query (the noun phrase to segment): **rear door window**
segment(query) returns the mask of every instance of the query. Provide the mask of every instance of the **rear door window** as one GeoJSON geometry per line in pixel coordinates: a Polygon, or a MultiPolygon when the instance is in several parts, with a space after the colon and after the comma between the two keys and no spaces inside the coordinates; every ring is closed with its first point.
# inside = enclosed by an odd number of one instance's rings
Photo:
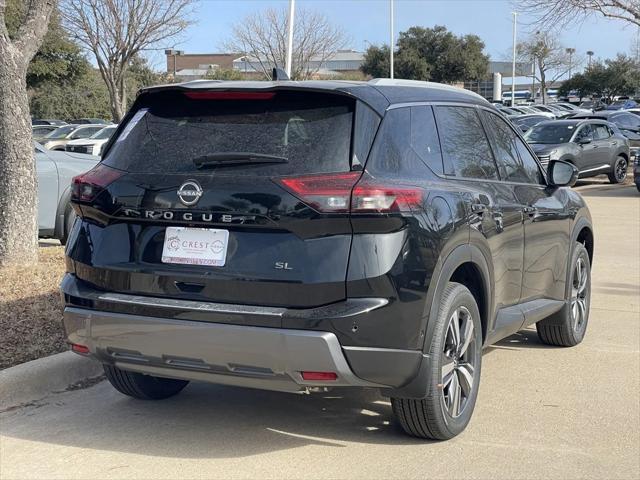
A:
{"type": "Polygon", "coordinates": [[[472,107],[444,106],[436,106],[434,109],[437,122],[443,158],[445,163],[445,168],[450,167],[455,175],[464,178],[498,180],[497,168],[485,133],[476,109],[472,107]]]}
{"type": "Polygon", "coordinates": [[[214,167],[216,175],[283,175],[348,171],[352,165],[350,161],[355,104],[353,99],[341,95],[297,91],[259,92],[263,95],[245,95],[251,92],[192,92],[168,91],[149,94],[138,103],[139,110],[121,133],[104,160],[105,165],[136,173],[210,173],[214,167]],[[254,154],[285,159],[277,163],[242,164],[221,166],[220,157],[240,154],[254,154]],[[196,160],[215,155],[219,159],[205,167],[196,160]]]}
{"type": "Polygon", "coordinates": [[[597,124],[592,126],[593,130],[594,140],[604,140],[609,138],[610,136],[610,132],[607,126],[602,124],[597,124]]]}

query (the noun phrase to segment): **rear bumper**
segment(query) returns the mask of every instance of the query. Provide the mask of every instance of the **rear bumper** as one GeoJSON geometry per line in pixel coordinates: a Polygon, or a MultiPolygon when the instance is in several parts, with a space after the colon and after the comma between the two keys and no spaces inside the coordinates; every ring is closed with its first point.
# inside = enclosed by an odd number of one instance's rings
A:
{"type": "Polygon", "coordinates": [[[359,346],[342,346],[333,332],[250,325],[255,316],[265,317],[267,326],[270,319],[292,314],[308,317],[332,315],[340,319],[354,316],[366,320],[367,313],[384,305],[384,299],[357,299],[315,309],[289,311],[285,309],[185,301],[100,292],[85,287],[71,275],[67,275],[61,286],[66,305],[64,311],[64,326],[69,342],[89,347],[89,355],[104,363],[115,365],[123,369],[159,376],[281,391],[301,391],[309,387],[346,386],[388,388],[395,389],[410,383],[416,376],[426,360],[421,351],[359,346]],[[337,380],[309,381],[302,379],[302,371],[317,372],[335,372],[337,380]],[[111,304],[129,306],[129,313],[107,310],[111,304]]]}

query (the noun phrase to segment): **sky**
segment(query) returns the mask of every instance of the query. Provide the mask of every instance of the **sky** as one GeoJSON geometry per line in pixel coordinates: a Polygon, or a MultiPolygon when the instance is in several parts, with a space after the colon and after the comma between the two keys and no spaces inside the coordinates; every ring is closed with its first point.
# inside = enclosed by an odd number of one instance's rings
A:
{"type": "MultiPolygon", "coordinates": [[[[485,43],[485,51],[494,61],[509,61],[512,42],[512,14],[513,6],[508,0],[395,0],[395,33],[416,25],[427,27],[442,25],[457,34],[477,34],[485,43]]],[[[232,25],[241,21],[248,14],[270,7],[288,7],[288,0],[203,0],[197,4],[194,24],[176,42],[176,47],[188,53],[224,52],[223,44],[230,34],[232,25]]],[[[325,13],[333,23],[343,27],[350,39],[348,47],[363,52],[367,47],[367,43],[380,44],[389,42],[389,0],[296,0],[296,5],[325,13]]],[[[638,29],[617,21],[595,16],[561,32],[561,42],[567,47],[577,48],[575,58],[582,58],[586,61],[586,51],[591,50],[595,52],[594,58],[612,58],[619,52],[630,53],[638,34],[638,29]]],[[[519,14],[519,38],[523,39],[533,28],[529,25],[533,19],[519,14]]],[[[164,62],[160,52],[153,62],[159,66],[164,62]]]]}

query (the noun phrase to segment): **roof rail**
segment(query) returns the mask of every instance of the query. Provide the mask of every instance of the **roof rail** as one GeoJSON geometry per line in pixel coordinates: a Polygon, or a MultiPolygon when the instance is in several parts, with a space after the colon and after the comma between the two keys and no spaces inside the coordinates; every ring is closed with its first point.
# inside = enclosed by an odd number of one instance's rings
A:
{"type": "Polygon", "coordinates": [[[440,83],[416,80],[382,78],[376,78],[367,82],[368,84],[378,86],[401,86],[408,87],[427,88],[444,90],[449,91],[454,91],[459,93],[463,93],[480,98],[484,99],[483,97],[472,91],[449,85],[440,83]]]}

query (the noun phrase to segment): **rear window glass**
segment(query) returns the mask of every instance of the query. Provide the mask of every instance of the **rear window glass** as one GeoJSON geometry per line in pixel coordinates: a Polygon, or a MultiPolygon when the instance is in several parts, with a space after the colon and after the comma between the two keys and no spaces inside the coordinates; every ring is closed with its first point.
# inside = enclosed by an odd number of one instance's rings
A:
{"type": "Polygon", "coordinates": [[[182,92],[167,92],[151,94],[116,140],[104,161],[106,165],[136,173],[175,173],[194,172],[241,175],[282,175],[346,171],[350,169],[351,142],[355,101],[343,96],[310,92],[284,92],[280,91],[269,98],[242,98],[237,94],[231,99],[190,98],[182,92]],[[225,154],[233,155],[252,154],[284,158],[287,162],[271,163],[244,163],[221,166],[225,159],[225,154]],[[193,160],[212,157],[205,166],[197,167],[193,160]]]}

